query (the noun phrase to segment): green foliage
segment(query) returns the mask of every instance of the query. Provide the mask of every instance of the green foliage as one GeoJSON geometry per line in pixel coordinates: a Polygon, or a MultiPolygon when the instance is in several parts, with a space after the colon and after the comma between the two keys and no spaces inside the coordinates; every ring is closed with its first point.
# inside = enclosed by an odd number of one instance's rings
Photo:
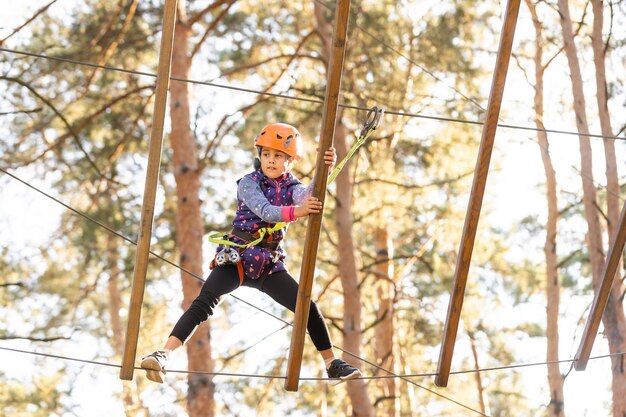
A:
{"type": "Polygon", "coordinates": [[[3,245],[0,249],[0,304],[8,308],[13,306],[16,301],[26,296],[30,282],[27,278],[29,273],[29,266],[22,264],[11,259],[11,248],[3,245]]]}
{"type": "Polygon", "coordinates": [[[54,415],[61,415],[64,410],[63,399],[69,392],[59,389],[60,374],[47,376],[43,375],[34,376],[31,387],[26,386],[19,380],[8,379],[0,372],[0,380],[2,380],[3,388],[0,393],[0,409],[3,409],[3,415],[21,417],[48,417],[54,415]]]}
{"type": "MultiPolygon", "coordinates": [[[[353,229],[363,305],[363,357],[374,358],[377,293],[375,228],[385,226],[393,241],[395,332],[402,372],[432,371],[450,292],[481,127],[387,114],[381,127],[341,173],[353,179],[353,229]]],[[[0,63],[5,102],[18,113],[3,116],[5,139],[0,144],[0,164],[4,167],[28,167],[42,176],[63,201],[131,239],[136,238],[153,98],[153,78],[55,60],[12,58],[3,53],[0,63]]],[[[486,71],[474,58],[471,47],[479,43],[496,15],[490,7],[472,1],[419,6],[406,2],[353,2],[340,103],[355,106],[380,105],[388,110],[471,119],[482,117],[480,90],[486,71]]],[[[94,339],[112,360],[119,359],[111,326],[108,285],[113,267],[119,268],[120,318],[125,323],[135,251],[133,245],[69,211],[48,244],[40,249],[36,259],[21,259],[6,245],[0,255],[0,299],[5,307],[28,315],[30,337],[76,332],[94,339]],[[28,310],[29,302],[41,302],[37,308],[28,310]]],[[[324,99],[327,67],[314,14],[317,6],[331,25],[335,7],[273,0],[265,2],[237,1],[222,17],[217,7],[191,26],[193,43],[203,40],[194,59],[194,78],[317,100],[324,99]]],[[[250,169],[253,155],[252,142],[259,129],[270,121],[287,121],[299,127],[306,140],[306,157],[294,171],[305,183],[311,180],[322,113],[321,104],[223,91],[191,84],[192,131],[199,149],[205,231],[228,229],[235,202],[235,180],[250,169]]],[[[491,311],[510,306],[523,306],[543,290],[542,264],[534,259],[506,257],[519,239],[535,240],[544,228],[534,213],[512,230],[497,230],[481,223],[463,319],[468,329],[480,334],[479,349],[486,366],[514,363],[512,345],[543,336],[543,326],[528,319],[511,326],[490,316],[491,311]]],[[[162,3],[141,1],[128,27],[122,24],[130,9],[125,2],[90,1],[77,4],[64,17],[46,13],[20,48],[54,57],[141,71],[155,72],[162,3]]],[[[347,412],[345,385],[331,391],[315,382],[303,383],[297,396],[285,397],[281,380],[219,379],[217,415],[230,416],[254,411],[258,415],[313,415],[324,405],[332,416],[347,412]]],[[[180,308],[179,271],[157,259],[150,262],[139,351],[149,351],[161,344],[180,308]]],[[[328,194],[313,294],[325,315],[336,345],[342,342],[342,287],[338,278],[337,239],[331,215],[337,204],[333,185],[328,194]]],[[[245,334],[227,347],[220,344],[238,324],[230,315],[244,314],[237,302],[222,304],[224,315],[212,321],[217,362],[231,372],[253,369],[256,373],[283,374],[285,349],[275,349],[269,357],[254,351],[224,360],[249,344],[245,334]]],[[[175,212],[176,194],[170,138],[165,136],[152,250],[173,261],[177,260],[175,212]]],[[[59,410],[60,390],[38,391],[39,381],[10,382],[1,403],[7,415],[51,415],[59,410]]],[[[588,290],[589,284],[580,280],[588,263],[576,225],[581,207],[571,200],[572,209],[562,213],[570,244],[561,253],[564,288],[574,291],[588,290]]],[[[525,415],[534,411],[527,398],[515,394],[524,385],[516,373],[494,375],[487,386],[492,415],[525,415]]],[[[301,221],[290,226],[287,248],[289,269],[298,276],[306,224],[301,221]]],[[[340,113],[350,141],[362,124],[365,113],[342,107],[340,113]]],[[[462,377],[452,390],[461,400],[473,403],[475,391],[468,377],[462,377]]],[[[459,409],[418,390],[419,404],[437,403],[442,415],[459,415],[459,409]]],[[[319,357],[308,345],[303,364],[308,373],[322,376],[319,357]]],[[[403,413],[411,413],[408,392],[417,388],[399,381],[403,413]]],[[[187,11],[190,16],[205,6],[189,1],[187,11]]],[[[8,335],[24,323],[13,324],[0,332],[8,335]]],[[[285,347],[289,331],[276,337],[285,347]]],[[[292,315],[278,309],[273,312],[288,320],[292,315]]],[[[424,416],[430,409],[420,404],[424,416]]],[[[183,382],[175,389],[184,393],[183,382]]]]}

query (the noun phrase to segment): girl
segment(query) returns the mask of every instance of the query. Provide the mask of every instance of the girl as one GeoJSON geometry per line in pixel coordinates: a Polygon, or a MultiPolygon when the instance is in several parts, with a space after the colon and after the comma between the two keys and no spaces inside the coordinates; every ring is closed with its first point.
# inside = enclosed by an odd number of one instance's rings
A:
{"type": "MultiPolygon", "coordinates": [[[[254,141],[260,155],[255,160],[255,170],[238,180],[237,206],[232,229],[226,240],[244,247],[219,244],[215,258],[211,264],[212,271],[202,287],[199,295],[177,322],[162,350],[156,351],[142,359],[141,367],[147,369],[147,376],[150,380],[161,383],[170,353],[184,344],[200,323],[206,320],[213,312],[221,297],[241,286],[256,288],[293,312],[295,308],[299,284],[288,272],[284,263],[285,253],[280,245],[286,229],[274,227],[280,222],[289,223],[322,210],[322,202],[310,195],[312,186],[306,187],[289,172],[295,161],[300,161],[302,152],[301,135],[295,127],[281,122],[264,126],[254,141]]],[[[361,372],[341,359],[336,358],[324,319],[315,303],[311,301],[307,329],[314,344],[324,361],[332,385],[361,376],[361,372]]],[[[325,163],[331,168],[336,162],[335,148],[329,148],[324,155],[325,163]]]]}

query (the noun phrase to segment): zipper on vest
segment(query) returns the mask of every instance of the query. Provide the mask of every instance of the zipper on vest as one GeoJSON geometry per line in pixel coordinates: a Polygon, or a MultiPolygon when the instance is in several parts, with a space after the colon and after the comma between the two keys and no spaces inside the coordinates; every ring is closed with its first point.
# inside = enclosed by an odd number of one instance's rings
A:
{"type": "Polygon", "coordinates": [[[279,203],[280,193],[281,187],[279,182],[275,180],[276,184],[276,194],[275,205],[277,205],[278,207],[279,203]]]}

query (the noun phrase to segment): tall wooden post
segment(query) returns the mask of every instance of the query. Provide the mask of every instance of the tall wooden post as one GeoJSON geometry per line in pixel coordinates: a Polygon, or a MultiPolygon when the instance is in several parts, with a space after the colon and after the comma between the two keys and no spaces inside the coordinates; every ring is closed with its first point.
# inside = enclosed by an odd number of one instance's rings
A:
{"type": "Polygon", "coordinates": [[[141,311],[144,293],[149,253],[160,164],[167,95],[169,84],[177,0],[165,0],[163,25],[156,85],[156,91],[149,149],[148,162],[141,215],[138,242],[136,250],[135,263],[127,329],[120,378],[124,380],[132,380],[139,332],[141,311]]]}
{"type": "Polygon", "coordinates": [[[507,5],[494,72],[487,110],[478,156],[474,173],[474,177],[456,265],[453,288],[449,304],[440,353],[438,367],[438,373],[435,379],[435,385],[442,387],[447,386],[455,341],[458,329],[467,279],[485,188],[503,94],[520,4],[520,0],[509,0],[507,5]]]}
{"type": "MultiPolygon", "coordinates": [[[[312,195],[324,202],[327,184],[328,168],[323,158],[325,152],[333,143],[345,51],[346,38],[350,5],[350,0],[338,0],[333,33],[332,51],[327,80],[319,148],[318,149],[312,195]]],[[[292,332],[287,375],[285,386],[286,391],[297,391],[311,300],[311,293],[323,213],[310,215],[308,221],[295,313],[294,326],[292,332]]]]}
{"type": "Polygon", "coordinates": [[[599,288],[595,295],[594,299],[588,319],[586,323],[581,342],[574,361],[574,368],[578,371],[585,370],[589,359],[593,344],[595,340],[602,317],[606,308],[616,273],[624,248],[626,241],[626,201],[621,212],[616,233],[610,246],[603,273],[603,277],[599,288]]]}

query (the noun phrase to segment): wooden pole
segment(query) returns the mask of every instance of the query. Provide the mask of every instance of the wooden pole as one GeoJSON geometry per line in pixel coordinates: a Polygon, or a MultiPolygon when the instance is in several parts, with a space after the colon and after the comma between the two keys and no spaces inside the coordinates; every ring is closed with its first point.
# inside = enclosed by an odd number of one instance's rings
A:
{"type": "Polygon", "coordinates": [[[156,87],[156,92],[149,148],[148,162],[142,207],[139,233],[135,259],[135,263],[127,329],[120,378],[124,380],[132,380],[139,332],[140,320],[148,261],[157,185],[158,182],[167,96],[169,84],[177,0],[165,0],[163,24],[156,87]]]}
{"type": "Polygon", "coordinates": [[[435,379],[435,385],[442,387],[447,386],[452,356],[461,313],[466,283],[480,214],[499,115],[519,9],[520,0],[508,0],[494,72],[485,121],[477,160],[475,168],[474,177],[457,260],[453,287],[446,319],[438,366],[438,373],[435,379]]]}
{"type": "MultiPolygon", "coordinates": [[[[323,111],[321,132],[316,164],[312,195],[324,202],[327,184],[328,168],[323,158],[325,152],[333,143],[345,51],[346,38],[350,5],[350,0],[338,0],[333,33],[333,47],[329,66],[323,111]]],[[[297,298],[288,363],[287,377],[284,388],[288,391],[297,391],[311,299],[311,293],[323,213],[309,215],[297,298]]]]}
{"type": "Polygon", "coordinates": [[[581,342],[574,361],[574,368],[578,371],[585,370],[589,359],[593,344],[595,340],[602,317],[606,308],[616,273],[624,248],[626,241],[626,202],[625,202],[620,215],[617,231],[610,246],[603,273],[603,277],[599,288],[595,295],[589,316],[583,333],[581,342]]]}

